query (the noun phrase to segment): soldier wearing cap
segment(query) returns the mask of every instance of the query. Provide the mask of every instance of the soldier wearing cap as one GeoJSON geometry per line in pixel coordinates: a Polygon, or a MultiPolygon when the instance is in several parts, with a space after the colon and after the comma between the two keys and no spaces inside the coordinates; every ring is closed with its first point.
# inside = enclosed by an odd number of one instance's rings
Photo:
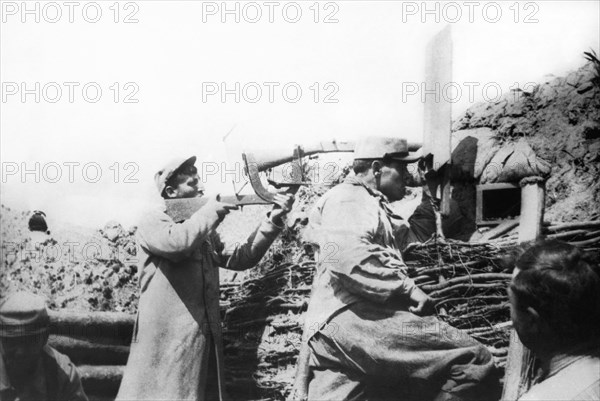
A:
{"type": "Polygon", "coordinates": [[[41,232],[49,234],[48,227],[46,221],[46,214],[42,211],[34,210],[28,222],[29,231],[34,232],[41,232]]]}
{"type": "Polygon", "coordinates": [[[299,366],[294,398],[314,400],[408,399],[413,400],[486,400],[486,383],[495,380],[492,356],[484,346],[432,316],[425,316],[433,309],[431,299],[408,278],[401,252],[407,244],[430,236],[433,232],[421,232],[391,210],[389,202],[403,199],[408,175],[407,164],[419,160],[419,154],[410,152],[404,139],[378,137],[367,137],[358,142],[355,150],[353,167],[355,174],[325,194],[316,204],[310,216],[309,238],[319,246],[319,253],[315,281],[305,320],[304,348],[300,359],[306,361],[307,371],[299,366]]]}
{"type": "MultiPolygon", "coordinates": [[[[277,194],[275,198],[275,205],[267,217],[243,244],[226,247],[216,232],[217,226],[235,206],[212,199],[185,222],[175,222],[161,209],[148,213],[139,225],[137,233],[141,249],[140,272],[140,296],[136,328],[127,365],[117,399],[128,400],[221,400],[226,398],[224,386],[224,364],[219,302],[219,267],[236,270],[250,269],[257,264],[282,229],[283,218],[291,208],[294,198],[292,194],[277,194]]],[[[173,161],[158,172],[154,178],[159,192],[164,199],[197,197],[205,191],[195,166],[196,157],[173,161]]]]}
{"type": "Polygon", "coordinates": [[[28,223],[29,230],[30,232],[29,236],[31,241],[36,247],[42,244],[51,239],[50,234],[46,220],[46,214],[42,211],[36,210],[31,213],[28,223]]]}
{"type": "Polygon", "coordinates": [[[0,400],[5,401],[22,400],[56,400],[87,401],[76,369],[68,357],[55,350],[47,344],[49,333],[49,319],[44,300],[40,297],[26,292],[18,292],[8,296],[0,304],[0,400]]]}

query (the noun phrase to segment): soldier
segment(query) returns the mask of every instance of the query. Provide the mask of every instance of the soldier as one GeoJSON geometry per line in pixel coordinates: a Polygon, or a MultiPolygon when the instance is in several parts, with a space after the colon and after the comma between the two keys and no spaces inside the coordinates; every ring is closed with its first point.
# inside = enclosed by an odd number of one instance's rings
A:
{"type": "Polygon", "coordinates": [[[531,247],[518,259],[509,290],[513,325],[523,344],[532,350],[541,361],[541,371],[530,390],[521,397],[520,401],[562,400],[592,401],[600,399],[600,316],[600,267],[577,248],[564,242],[554,240],[540,242],[531,247]]]}
{"type": "MultiPolygon", "coordinates": [[[[177,224],[161,209],[149,213],[140,224],[137,232],[141,249],[140,272],[140,297],[136,328],[126,369],[117,399],[128,400],[225,400],[223,353],[219,298],[219,267],[237,270],[249,269],[257,264],[282,229],[284,217],[292,207],[294,197],[290,194],[277,194],[275,198],[276,204],[268,216],[248,238],[245,243],[231,247],[225,247],[215,229],[234,206],[212,199],[186,221],[177,224]]],[[[164,199],[187,198],[202,195],[204,189],[195,166],[196,157],[174,161],[154,175],[158,191],[164,199]]]]}
{"type": "MultiPolygon", "coordinates": [[[[407,164],[418,160],[419,156],[408,151],[406,140],[394,138],[368,137],[358,141],[354,155],[354,175],[329,191],[316,204],[309,220],[312,229],[309,236],[319,247],[319,256],[313,289],[305,321],[305,338],[309,369],[304,380],[299,376],[296,383],[296,397],[315,400],[409,399],[420,400],[456,400],[471,399],[480,401],[490,395],[485,382],[493,383],[495,369],[491,355],[485,347],[468,336],[433,317],[421,317],[432,311],[432,300],[408,278],[401,252],[407,244],[429,236],[434,232],[422,232],[421,227],[436,227],[411,218],[409,224],[392,210],[389,202],[403,199],[408,175],[407,164]]],[[[419,208],[415,216],[434,216],[419,208]]]]}
{"type": "Polygon", "coordinates": [[[42,232],[46,234],[50,234],[50,231],[48,229],[47,223],[45,219],[47,215],[42,211],[34,210],[28,222],[29,231],[34,232],[42,232]]]}
{"type": "Polygon", "coordinates": [[[0,363],[0,400],[4,401],[47,400],[87,401],[79,376],[75,367],[68,357],[58,352],[47,344],[49,333],[49,319],[44,300],[40,297],[26,292],[16,292],[3,300],[0,304],[0,363]]]}
{"type": "Polygon", "coordinates": [[[46,214],[42,211],[36,210],[31,213],[28,223],[28,227],[30,232],[29,237],[34,246],[38,247],[42,244],[51,239],[50,232],[47,225],[46,218],[46,214]]]}

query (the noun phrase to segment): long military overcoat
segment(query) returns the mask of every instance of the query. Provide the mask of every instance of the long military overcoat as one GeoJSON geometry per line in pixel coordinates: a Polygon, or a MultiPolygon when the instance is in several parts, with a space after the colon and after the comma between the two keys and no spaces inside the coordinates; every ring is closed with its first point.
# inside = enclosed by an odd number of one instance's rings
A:
{"type": "Polygon", "coordinates": [[[215,230],[220,221],[216,211],[203,208],[183,223],[176,223],[160,208],[148,214],[139,225],[138,234],[141,251],[140,260],[140,297],[136,325],[127,366],[117,399],[126,400],[204,400],[208,369],[209,353],[214,352],[216,371],[213,387],[217,388],[219,400],[226,399],[223,374],[223,353],[219,299],[219,266],[236,270],[242,270],[255,266],[281,230],[267,219],[250,235],[245,243],[226,249],[215,230]]]}

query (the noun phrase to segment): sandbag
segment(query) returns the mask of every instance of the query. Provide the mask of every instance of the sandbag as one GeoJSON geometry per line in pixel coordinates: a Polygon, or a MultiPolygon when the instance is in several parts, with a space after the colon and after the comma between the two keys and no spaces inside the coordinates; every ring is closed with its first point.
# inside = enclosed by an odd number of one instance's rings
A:
{"type": "Polygon", "coordinates": [[[523,137],[518,142],[501,144],[496,138],[495,132],[488,128],[473,129],[457,131],[452,134],[452,145],[453,149],[452,158],[452,180],[475,180],[481,184],[507,182],[517,182],[526,177],[533,176],[545,177],[550,174],[551,168],[550,164],[544,160],[537,157],[534,151],[523,137]]]}
{"type": "Polygon", "coordinates": [[[517,142],[503,145],[494,156],[485,168],[480,179],[481,184],[489,183],[510,182],[517,182],[526,177],[535,176],[545,177],[549,175],[551,170],[550,164],[544,160],[537,157],[532,149],[525,139],[522,139],[517,142]]]}

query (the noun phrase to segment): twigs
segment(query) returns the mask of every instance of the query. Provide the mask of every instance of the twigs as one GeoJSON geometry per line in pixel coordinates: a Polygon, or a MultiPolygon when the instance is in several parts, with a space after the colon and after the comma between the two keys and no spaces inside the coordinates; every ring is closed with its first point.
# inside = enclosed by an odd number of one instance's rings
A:
{"type": "Polygon", "coordinates": [[[499,265],[498,260],[505,251],[505,247],[515,246],[517,236],[485,242],[469,243],[449,240],[443,245],[431,243],[412,245],[407,256],[410,276],[414,278],[420,288],[436,301],[436,308],[441,319],[456,327],[461,328],[489,347],[501,347],[499,353],[505,356],[508,343],[508,331],[501,328],[509,319],[508,299],[506,288],[512,276],[499,265]]]}
{"type": "Polygon", "coordinates": [[[579,229],[586,228],[584,229],[596,228],[600,228],[600,220],[595,221],[586,221],[582,222],[564,223],[552,223],[544,229],[550,232],[555,232],[573,229],[579,229]]]}
{"type": "Polygon", "coordinates": [[[493,280],[510,280],[511,276],[510,274],[500,273],[485,273],[483,274],[477,274],[460,277],[453,278],[446,281],[442,283],[435,285],[425,285],[421,287],[424,291],[432,291],[431,296],[433,297],[437,297],[437,295],[434,291],[439,293],[439,290],[446,289],[452,289],[453,284],[456,284],[466,282],[472,283],[479,282],[487,282],[493,280]]]}
{"type": "Polygon", "coordinates": [[[254,399],[284,400],[291,388],[302,332],[301,312],[305,310],[310,293],[315,264],[311,260],[298,264],[287,264],[274,265],[267,269],[262,276],[251,278],[234,286],[230,284],[226,289],[227,293],[221,304],[224,317],[224,345],[228,383],[228,391],[232,394],[243,394],[246,399],[252,393],[254,399]]]}

